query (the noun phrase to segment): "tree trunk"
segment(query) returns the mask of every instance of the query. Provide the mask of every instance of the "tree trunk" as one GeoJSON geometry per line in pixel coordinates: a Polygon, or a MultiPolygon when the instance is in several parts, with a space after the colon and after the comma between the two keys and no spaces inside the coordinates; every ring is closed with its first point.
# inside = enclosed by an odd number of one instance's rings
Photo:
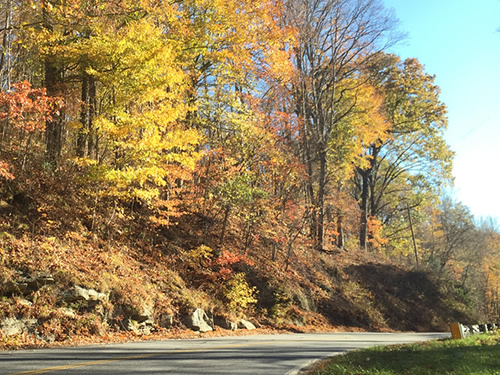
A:
{"type": "MultiPolygon", "coordinates": [[[[52,118],[46,121],[46,128],[45,132],[46,142],[46,161],[54,167],[58,165],[62,150],[62,117],[60,113],[53,113],[52,118]]],[[[47,95],[50,97],[54,97],[58,96],[58,86],[60,82],[59,72],[56,65],[49,56],[47,57],[45,63],[45,86],[47,90],[47,95]]]]}
{"type": "Polygon", "coordinates": [[[368,212],[369,190],[369,182],[371,169],[366,170],[362,170],[360,171],[362,178],[361,204],[361,214],[360,231],[359,244],[361,249],[366,251],[367,249],[368,220],[368,212]]]}
{"type": "Polygon", "coordinates": [[[78,133],[76,154],[81,157],[88,157],[98,159],[96,148],[97,142],[95,131],[93,127],[93,121],[95,117],[96,105],[96,91],[95,78],[84,72],[82,76],[82,81],[81,96],[82,106],[80,116],[80,121],[82,126],[78,133]]]}
{"type": "Polygon", "coordinates": [[[99,160],[98,136],[95,128],[94,127],[94,118],[96,117],[97,109],[97,105],[96,82],[94,76],[88,76],[88,83],[89,86],[88,91],[88,140],[88,154],[91,158],[93,156],[95,160],[99,160]]]}
{"type": "Polygon", "coordinates": [[[326,177],[327,155],[326,149],[320,152],[320,163],[318,197],[318,208],[317,229],[316,246],[318,250],[322,250],[324,245],[324,230],[325,208],[325,203],[326,185],[327,181],[326,177]]]}
{"type": "Polygon", "coordinates": [[[82,104],[81,108],[80,117],[81,128],[79,130],[77,138],[77,145],[76,154],[80,157],[86,157],[88,154],[88,136],[89,138],[88,129],[88,79],[88,75],[85,71],[82,78],[81,95],[81,100],[82,104]]]}
{"type": "Polygon", "coordinates": [[[2,49],[0,57],[0,83],[2,86],[2,88],[9,88],[11,83],[10,81],[11,71],[11,52],[10,50],[12,41],[11,34],[11,22],[12,16],[13,0],[7,0],[5,15],[5,28],[3,32],[2,45],[2,49]]]}
{"type": "Polygon", "coordinates": [[[223,222],[223,225],[220,238],[220,242],[219,246],[222,248],[224,242],[227,225],[228,220],[230,212],[230,207],[226,207],[225,210],[223,222]]]}
{"type": "Polygon", "coordinates": [[[339,209],[337,216],[337,233],[338,231],[337,239],[337,247],[343,250],[345,245],[344,240],[343,221],[344,215],[342,211],[342,209],[339,209]]]}
{"type": "MultiPolygon", "coordinates": [[[[58,164],[61,155],[62,147],[62,115],[59,113],[53,113],[51,119],[46,121],[46,128],[45,132],[46,144],[46,161],[54,167],[58,164]]],[[[50,55],[45,58],[44,65],[44,83],[48,97],[58,97],[61,81],[61,73],[57,66],[56,60],[55,56],[50,55]]],[[[42,1],[42,8],[43,27],[51,34],[53,29],[49,20],[48,9],[48,5],[46,1],[42,1]]]]}
{"type": "Polygon", "coordinates": [[[378,161],[378,156],[380,152],[380,147],[375,146],[371,146],[371,152],[369,175],[369,197],[370,203],[368,207],[369,211],[366,213],[373,216],[377,216],[379,202],[377,202],[376,186],[378,167],[379,159],[378,161]]]}

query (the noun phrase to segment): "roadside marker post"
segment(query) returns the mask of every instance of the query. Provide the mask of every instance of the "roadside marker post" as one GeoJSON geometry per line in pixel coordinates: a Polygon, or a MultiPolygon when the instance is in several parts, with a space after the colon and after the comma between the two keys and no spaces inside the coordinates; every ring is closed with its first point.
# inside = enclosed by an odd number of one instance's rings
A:
{"type": "Polygon", "coordinates": [[[462,324],[453,322],[455,323],[451,323],[451,330],[452,338],[455,339],[462,339],[465,337],[462,324]]]}

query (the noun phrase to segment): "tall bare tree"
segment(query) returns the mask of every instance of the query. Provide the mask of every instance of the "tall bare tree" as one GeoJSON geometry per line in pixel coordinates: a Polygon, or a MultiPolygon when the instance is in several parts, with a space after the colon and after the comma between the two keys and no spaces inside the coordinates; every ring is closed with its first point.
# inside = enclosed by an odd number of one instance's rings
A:
{"type": "Polygon", "coordinates": [[[328,148],[332,133],[341,130],[336,128],[337,124],[352,111],[356,104],[355,96],[351,96],[351,103],[344,103],[347,93],[358,88],[363,82],[357,79],[360,71],[379,52],[386,48],[398,38],[395,32],[396,21],[392,13],[384,8],[378,0],[287,0],[286,5],[286,15],[288,23],[296,28],[298,38],[294,50],[294,61],[296,68],[296,75],[291,92],[294,100],[295,112],[302,124],[300,132],[301,144],[301,156],[307,170],[308,178],[306,185],[307,196],[312,205],[311,235],[315,238],[317,248],[322,249],[324,245],[325,198],[328,194],[329,184],[329,171],[328,148]]]}

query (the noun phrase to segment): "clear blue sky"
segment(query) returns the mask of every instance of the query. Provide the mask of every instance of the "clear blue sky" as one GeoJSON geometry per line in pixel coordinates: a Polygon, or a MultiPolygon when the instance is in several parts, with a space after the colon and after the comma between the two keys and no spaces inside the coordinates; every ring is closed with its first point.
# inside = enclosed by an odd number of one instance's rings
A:
{"type": "Polygon", "coordinates": [[[448,107],[448,115],[449,121],[446,139],[451,148],[455,152],[454,171],[455,180],[454,197],[469,207],[476,218],[487,217],[500,218],[500,31],[500,0],[382,0],[388,8],[393,8],[400,23],[400,30],[408,33],[408,38],[390,51],[404,58],[415,57],[426,67],[427,72],[436,76],[436,83],[442,88],[441,99],[448,107]]]}

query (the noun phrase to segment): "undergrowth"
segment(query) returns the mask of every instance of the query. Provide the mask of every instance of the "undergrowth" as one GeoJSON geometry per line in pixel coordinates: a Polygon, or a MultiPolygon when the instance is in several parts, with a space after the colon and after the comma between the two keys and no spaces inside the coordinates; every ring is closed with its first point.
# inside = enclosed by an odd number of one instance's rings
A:
{"type": "MultiPolygon", "coordinates": [[[[448,320],[458,320],[467,323],[467,313],[449,308],[450,303],[462,306],[452,294],[439,292],[439,282],[425,271],[412,279],[407,271],[376,254],[352,250],[321,252],[314,249],[307,238],[297,238],[292,249],[271,246],[263,239],[250,242],[237,219],[227,223],[224,246],[220,244],[220,227],[194,214],[185,214],[176,224],[166,228],[155,227],[148,219],[149,208],[136,202],[133,206],[118,202],[95,202],[81,193],[69,170],[51,174],[17,174],[17,179],[0,189],[0,318],[8,317],[36,319],[43,328],[38,336],[50,336],[50,340],[71,342],[116,334],[124,325],[118,323],[123,311],[138,315],[145,311],[151,311],[156,322],[172,318],[170,330],[185,329],[182,317],[197,307],[232,319],[251,317],[265,327],[306,331],[351,329],[382,330],[400,329],[425,330],[446,330],[448,320]],[[95,312],[77,304],[63,305],[57,296],[76,285],[109,295],[109,300],[95,312]],[[24,292],[15,288],[16,282],[42,274],[54,278],[54,283],[30,292],[24,292]],[[64,308],[72,310],[76,316],[69,318],[64,308]],[[423,296],[416,301],[412,288],[423,296]]],[[[3,337],[4,342],[37,340],[37,334],[3,337]]],[[[156,331],[166,332],[157,326],[156,331]]]]}

